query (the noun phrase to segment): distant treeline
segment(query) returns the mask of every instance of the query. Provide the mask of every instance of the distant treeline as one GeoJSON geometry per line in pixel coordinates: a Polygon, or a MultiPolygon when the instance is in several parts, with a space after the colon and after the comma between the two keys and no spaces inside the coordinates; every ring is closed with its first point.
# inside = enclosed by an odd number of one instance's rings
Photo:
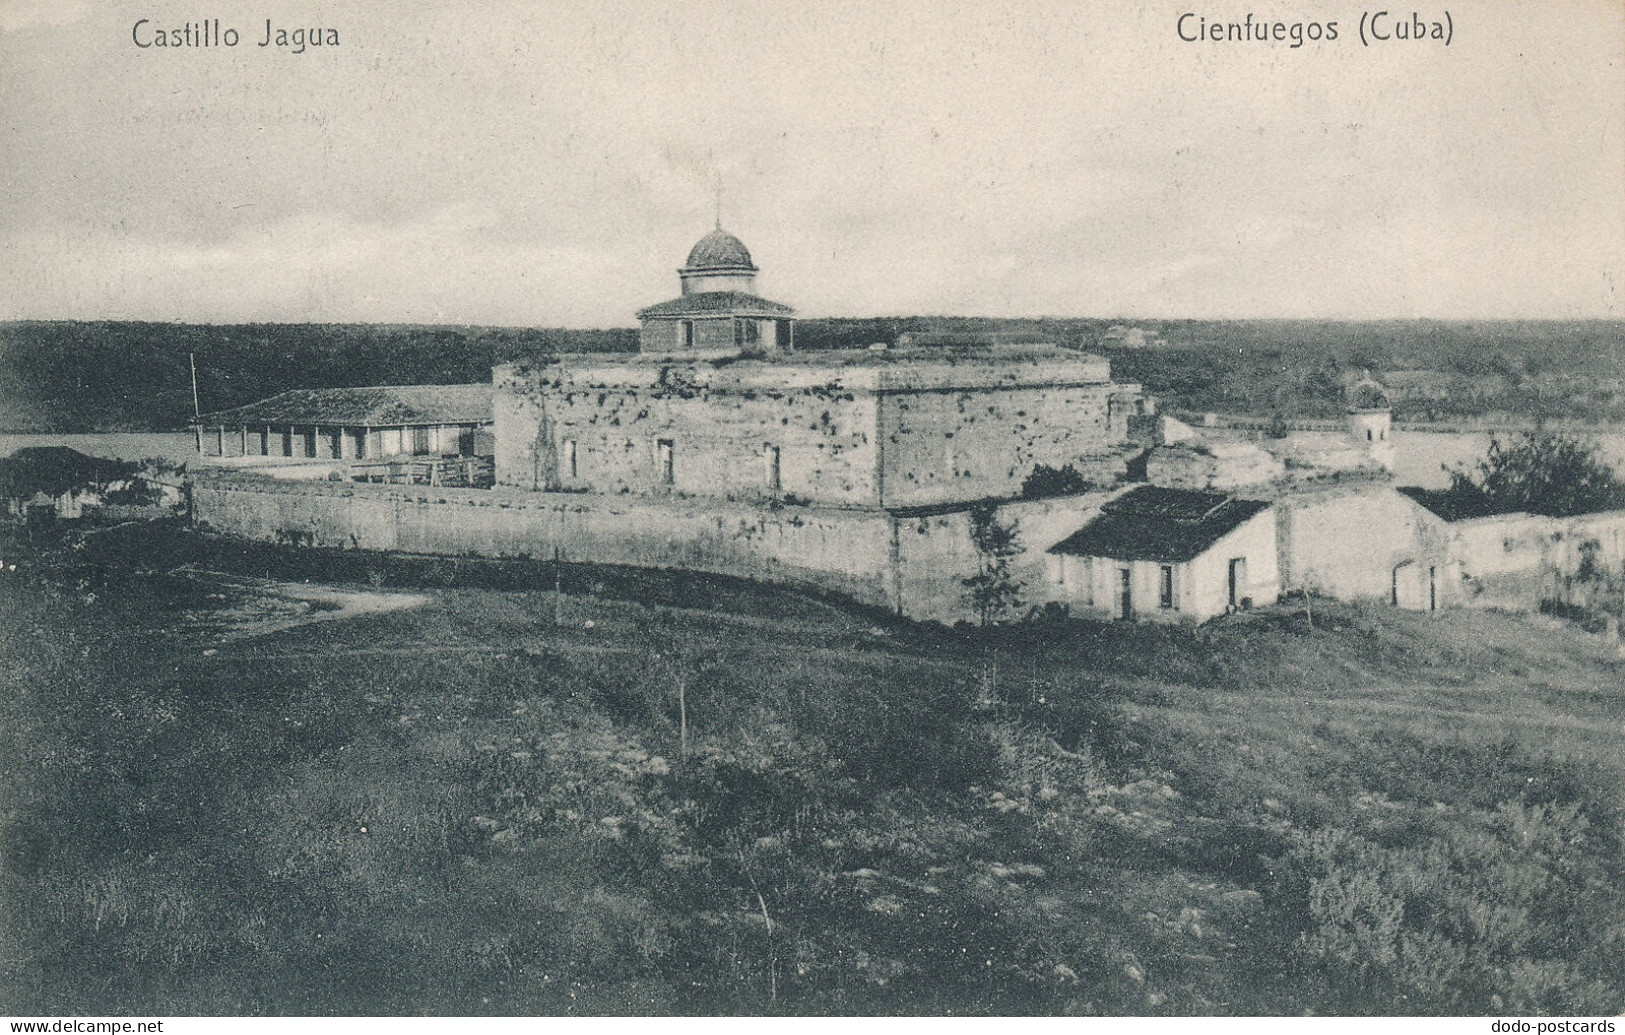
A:
{"type": "MultiPolygon", "coordinates": [[[[1367,369],[1389,385],[1397,418],[1415,420],[1478,418],[1625,420],[1625,321],[1248,321],[880,317],[803,320],[796,328],[798,349],[841,349],[896,342],[901,334],[994,334],[1087,349],[1109,356],[1117,379],[1139,382],[1171,407],[1297,418],[1336,417],[1350,370],[1367,369]],[[1114,327],[1139,328],[1148,344],[1133,348],[1114,327]]],[[[293,388],[488,381],[493,363],[553,352],[631,352],[637,349],[636,329],[587,330],[390,325],[253,324],[249,325],[63,321],[0,323],[0,432],[166,431],[183,426],[193,411],[188,355],[196,356],[200,404],[205,411],[231,407],[293,388]]]]}
{"type": "Polygon", "coordinates": [[[193,412],[189,356],[195,355],[200,406],[204,412],[237,406],[290,389],[395,384],[467,383],[489,381],[492,364],[526,355],[558,351],[635,351],[637,335],[633,329],[579,330],[387,325],[277,324],[237,325],[65,321],[0,323],[0,430],[25,432],[145,431],[183,428],[193,412]]]}

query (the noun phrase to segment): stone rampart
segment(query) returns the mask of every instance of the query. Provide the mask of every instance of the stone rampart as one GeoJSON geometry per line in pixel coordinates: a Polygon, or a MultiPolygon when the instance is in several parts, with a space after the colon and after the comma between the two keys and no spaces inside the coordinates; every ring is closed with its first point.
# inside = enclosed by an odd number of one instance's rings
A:
{"type": "Polygon", "coordinates": [[[502,490],[447,489],[354,483],[274,482],[241,475],[211,474],[198,477],[193,490],[195,520],[211,529],[248,538],[323,547],[431,554],[546,558],[556,549],[568,561],[704,571],[838,592],[860,602],[895,610],[899,608],[891,572],[891,517],[883,512],[834,508],[731,505],[712,500],[656,499],[502,490]]]}
{"type": "MultiPolygon", "coordinates": [[[[915,618],[951,622],[971,617],[963,581],[979,569],[968,507],[927,514],[900,514],[879,509],[737,503],[704,498],[536,492],[504,488],[483,490],[336,482],[285,482],[222,470],[199,472],[193,486],[194,519],[213,530],[259,540],[321,547],[457,556],[548,558],[556,547],[565,561],[709,572],[833,592],[915,618]]],[[[995,503],[995,521],[1017,525],[1022,552],[1011,560],[1011,572],[1025,583],[1024,603],[1032,607],[1057,598],[1046,550],[1092,517],[1110,492],[995,503]]]]}

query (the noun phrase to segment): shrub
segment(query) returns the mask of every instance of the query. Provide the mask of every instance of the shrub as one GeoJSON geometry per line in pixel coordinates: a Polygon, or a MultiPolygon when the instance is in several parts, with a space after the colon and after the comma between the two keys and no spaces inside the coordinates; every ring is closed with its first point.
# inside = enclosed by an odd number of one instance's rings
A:
{"type": "Polygon", "coordinates": [[[1344,827],[1299,836],[1290,858],[1305,878],[1307,930],[1300,946],[1308,958],[1326,968],[1332,981],[1373,1010],[1427,1013],[1580,1013],[1617,1009],[1620,990],[1607,982],[1613,960],[1608,944],[1625,934],[1615,917],[1620,904],[1607,867],[1590,845],[1589,824],[1578,804],[1564,806],[1506,801],[1493,810],[1471,810],[1439,825],[1432,839],[1411,838],[1406,846],[1386,846],[1344,827]]]}
{"type": "Polygon", "coordinates": [[[1043,464],[1037,464],[1021,485],[1021,495],[1025,498],[1040,498],[1085,493],[1096,487],[1069,462],[1058,468],[1043,464]]]}

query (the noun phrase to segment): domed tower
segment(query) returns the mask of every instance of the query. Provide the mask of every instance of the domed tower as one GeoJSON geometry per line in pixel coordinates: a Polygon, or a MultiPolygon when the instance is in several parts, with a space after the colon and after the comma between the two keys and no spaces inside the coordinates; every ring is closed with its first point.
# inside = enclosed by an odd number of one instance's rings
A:
{"type": "Polygon", "coordinates": [[[755,295],[755,276],[758,271],[746,246],[736,237],[718,226],[694,245],[683,268],[679,270],[682,294],[687,295],[718,291],[736,291],[755,295]]]}
{"type": "Polygon", "coordinates": [[[1345,390],[1347,421],[1350,434],[1375,462],[1392,471],[1395,459],[1394,445],[1391,439],[1391,406],[1384,387],[1367,374],[1345,390]]]}
{"type": "Polygon", "coordinates": [[[699,240],[690,251],[685,265],[680,269],[680,297],[641,310],[640,352],[665,355],[699,352],[738,354],[768,354],[792,351],[794,309],[756,296],[755,279],[758,270],[745,244],[719,226],[699,240]]]}

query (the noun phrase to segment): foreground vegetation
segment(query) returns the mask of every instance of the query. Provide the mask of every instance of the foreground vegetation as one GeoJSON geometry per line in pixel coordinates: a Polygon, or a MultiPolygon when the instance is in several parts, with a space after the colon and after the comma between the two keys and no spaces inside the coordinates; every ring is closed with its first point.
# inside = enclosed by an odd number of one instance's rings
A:
{"type": "Polygon", "coordinates": [[[923,628],[786,592],[696,577],[565,567],[556,602],[550,566],[275,550],[155,526],[117,529],[71,543],[0,541],[0,651],[4,654],[0,1013],[263,1013],[1617,1013],[1625,1003],[1624,681],[1617,651],[1549,620],[1460,612],[1426,615],[1316,601],[1313,630],[1290,608],[1237,615],[1195,630],[1061,622],[983,631],[923,628]],[[423,607],[289,628],[255,623],[276,594],[247,576],[425,593],[423,607]]]}

